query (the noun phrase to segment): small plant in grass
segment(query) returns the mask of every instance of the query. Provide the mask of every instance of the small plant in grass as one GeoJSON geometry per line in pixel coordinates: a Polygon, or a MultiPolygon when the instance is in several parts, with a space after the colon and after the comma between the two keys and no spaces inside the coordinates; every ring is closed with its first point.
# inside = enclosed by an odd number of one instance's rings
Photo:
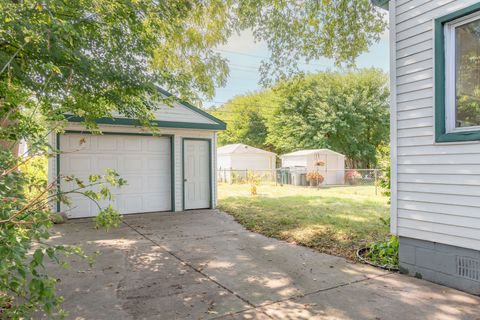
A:
{"type": "Polygon", "coordinates": [[[388,240],[383,242],[370,244],[366,253],[365,256],[372,263],[379,266],[389,268],[398,268],[399,259],[398,254],[398,247],[399,249],[398,241],[398,237],[392,235],[388,240]]]}
{"type": "Polygon", "coordinates": [[[245,181],[243,177],[239,174],[235,172],[232,172],[231,175],[231,184],[241,184],[245,183],[245,181]]]}
{"type": "Polygon", "coordinates": [[[253,196],[257,195],[257,188],[260,183],[260,175],[256,174],[253,172],[247,172],[247,181],[250,187],[250,194],[253,196]]]}

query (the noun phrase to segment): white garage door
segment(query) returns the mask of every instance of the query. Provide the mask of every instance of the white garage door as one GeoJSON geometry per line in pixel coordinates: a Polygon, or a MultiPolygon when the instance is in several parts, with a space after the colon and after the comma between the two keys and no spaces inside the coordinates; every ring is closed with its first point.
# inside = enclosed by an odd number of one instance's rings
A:
{"type": "MultiPolygon", "coordinates": [[[[101,201],[99,206],[104,207],[111,203],[121,214],[162,211],[172,210],[171,198],[171,142],[169,137],[158,137],[135,135],[106,134],[101,136],[86,134],[69,133],[60,136],[60,148],[63,152],[60,157],[60,174],[65,175],[73,175],[87,182],[89,174],[104,174],[108,168],[116,170],[122,178],[127,179],[127,185],[120,188],[109,187],[114,196],[113,202],[101,201]]],[[[66,212],[69,217],[86,217],[98,215],[99,207],[92,201],[81,195],[70,195],[71,206],[62,205],[61,210],[66,212]]],[[[61,191],[72,190],[76,186],[72,183],[62,182],[61,191]]]]}

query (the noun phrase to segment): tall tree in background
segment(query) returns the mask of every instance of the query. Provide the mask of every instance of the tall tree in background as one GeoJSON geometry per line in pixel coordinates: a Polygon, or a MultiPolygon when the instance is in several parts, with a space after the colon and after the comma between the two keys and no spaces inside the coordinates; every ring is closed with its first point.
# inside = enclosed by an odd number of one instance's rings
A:
{"type": "Polygon", "coordinates": [[[267,129],[266,122],[269,115],[273,113],[274,109],[279,105],[275,93],[270,90],[266,91],[248,94],[242,96],[238,96],[234,98],[221,107],[214,110],[211,113],[223,120],[227,123],[227,129],[218,134],[218,141],[220,145],[224,145],[234,143],[242,143],[259,148],[267,150],[273,150],[271,145],[267,145],[267,129]]]}
{"type": "Polygon", "coordinates": [[[388,141],[389,137],[389,120],[387,76],[379,70],[364,70],[357,73],[352,72],[347,74],[327,73],[295,78],[289,81],[282,82],[276,89],[277,94],[281,97],[281,105],[267,122],[268,130],[267,142],[275,146],[278,152],[288,152],[301,149],[329,148],[346,155],[348,166],[354,168],[360,167],[370,168],[376,165],[376,150],[379,145],[388,141]]]}

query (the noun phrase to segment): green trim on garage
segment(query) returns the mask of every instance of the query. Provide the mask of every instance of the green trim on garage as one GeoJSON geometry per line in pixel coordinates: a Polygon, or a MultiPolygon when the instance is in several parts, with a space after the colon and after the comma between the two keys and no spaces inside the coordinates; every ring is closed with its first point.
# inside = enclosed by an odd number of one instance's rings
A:
{"type": "Polygon", "coordinates": [[[445,50],[444,27],[445,24],[451,21],[476,12],[480,10],[480,3],[478,3],[435,19],[435,31],[434,29],[435,43],[434,47],[435,53],[435,137],[435,142],[448,142],[473,141],[480,140],[480,131],[469,131],[450,133],[446,133],[445,86],[445,50]]]}
{"type": "MultiPolygon", "coordinates": [[[[57,152],[56,157],[56,172],[57,178],[56,176],[57,184],[56,188],[57,192],[57,196],[61,191],[60,184],[61,186],[60,171],[60,135],[58,132],[56,135],[56,148],[57,152]]],[[[61,212],[61,204],[57,197],[56,206],[56,212],[59,213],[61,212]]]]}
{"type": "MultiPolygon", "coordinates": [[[[185,140],[202,141],[207,141],[209,146],[209,179],[210,199],[210,209],[213,209],[213,179],[212,175],[213,173],[212,168],[213,164],[212,159],[212,139],[208,138],[195,138],[184,137],[182,140],[182,196],[182,206],[183,210],[188,210],[185,207],[185,140]]],[[[196,209],[191,209],[194,210],[196,209]]]]}
{"type": "MultiPolygon", "coordinates": [[[[206,123],[177,122],[171,121],[166,121],[154,120],[150,122],[157,127],[170,128],[202,129],[219,130],[226,130],[226,124],[220,121],[214,124],[206,123]]],[[[94,121],[98,124],[115,125],[142,126],[140,122],[134,119],[113,117],[111,118],[107,117],[103,117],[94,121]]],[[[69,116],[67,120],[70,122],[84,122],[85,118],[77,116],[69,116]]]]}
{"type": "MultiPolygon", "coordinates": [[[[171,159],[171,211],[175,213],[175,196],[176,192],[175,187],[175,149],[174,145],[175,141],[175,136],[171,134],[164,134],[158,135],[150,133],[137,133],[115,132],[102,132],[101,135],[117,135],[140,136],[148,136],[169,137],[171,146],[170,150],[171,154],[170,161],[171,159]]],[[[95,134],[90,131],[70,130],[66,130],[63,134],[95,134]]],[[[58,191],[60,191],[60,178],[59,180],[60,172],[60,156],[61,155],[57,154],[57,167],[58,191]]],[[[60,134],[57,133],[57,149],[60,150],[60,134]]],[[[61,202],[57,201],[57,212],[60,212],[60,203],[61,202]]]]}

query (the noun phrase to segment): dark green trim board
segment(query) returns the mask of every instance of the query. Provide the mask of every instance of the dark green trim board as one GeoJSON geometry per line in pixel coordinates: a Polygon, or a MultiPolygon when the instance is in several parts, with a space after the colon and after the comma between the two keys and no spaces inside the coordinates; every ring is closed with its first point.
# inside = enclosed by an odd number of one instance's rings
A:
{"type": "Polygon", "coordinates": [[[435,142],[448,142],[473,141],[480,140],[480,131],[470,131],[450,133],[446,133],[445,86],[445,49],[444,28],[445,24],[451,21],[476,12],[480,10],[480,3],[475,4],[441,17],[435,19],[435,48],[434,46],[435,54],[435,142]]]}
{"type": "Polygon", "coordinates": [[[176,196],[175,183],[175,174],[176,176],[175,169],[175,136],[171,134],[170,138],[171,148],[170,147],[171,157],[171,208],[172,212],[176,212],[175,194],[176,196]]]}
{"type": "Polygon", "coordinates": [[[371,0],[371,1],[373,5],[381,8],[387,10],[389,9],[389,0],[371,0]]]}
{"type": "MultiPolygon", "coordinates": [[[[170,163],[171,171],[171,211],[175,211],[176,208],[175,203],[175,196],[176,192],[175,187],[175,136],[171,134],[165,134],[157,135],[149,133],[138,133],[116,132],[102,132],[101,135],[114,135],[137,136],[154,136],[170,138],[170,150],[171,154],[170,158],[171,164],[170,163]]],[[[95,134],[90,131],[70,130],[66,130],[63,134],[95,134]]],[[[57,177],[60,173],[60,156],[58,153],[57,158],[57,177]]],[[[60,134],[57,134],[57,149],[60,150],[60,134]]],[[[57,202],[57,212],[60,212],[60,204],[61,203],[57,202]]],[[[58,184],[58,190],[60,190],[60,184],[58,184]]]]}
{"type": "MultiPolygon", "coordinates": [[[[202,141],[207,141],[209,146],[209,183],[210,199],[209,208],[213,210],[213,179],[212,175],[213,173],[212,168],[213,164],[212,159],[212,139],[208,138],[182,138],[182,182],[183,180],[182,187],[182,206],[183,210],[187,210],[185,208],[185,140],[202,141]]],[[[198,208],[201,209],[206,209],[204,208],[198,208]]]]}
{"type": "MultiPolygon", "coordinates": [[[[222,130],[226,130],[226,124],[222,123],[213,124],[203,123],[179,122],[154,120],[150,122],[158,127],[169,128],[176,128],[199,129],[222,130]]],[[[98,124],[118,125],[141,126],[140,122],[138,120],[125,118],[113,118],[103,117],[94,121],[98,124]]],[[[82,117],[72,116],[68,118],[68,122],[83,122],[86,120],[82,117]]]]}
{"type": "MultiPolygon", "coordinates": [[[[61,190],[60,185],[61,182],[60,175],[60,135],[58,132],[56,135],[56,148],[57,152],[56,159],[56,172],[57,178],[56,176],[57,184],[57,194],[60,194],[61,190]]],[[[61,212],[61,205],[60,201],[57,200],[56,203],[56,212],[59,213],[61,212]]]]}

